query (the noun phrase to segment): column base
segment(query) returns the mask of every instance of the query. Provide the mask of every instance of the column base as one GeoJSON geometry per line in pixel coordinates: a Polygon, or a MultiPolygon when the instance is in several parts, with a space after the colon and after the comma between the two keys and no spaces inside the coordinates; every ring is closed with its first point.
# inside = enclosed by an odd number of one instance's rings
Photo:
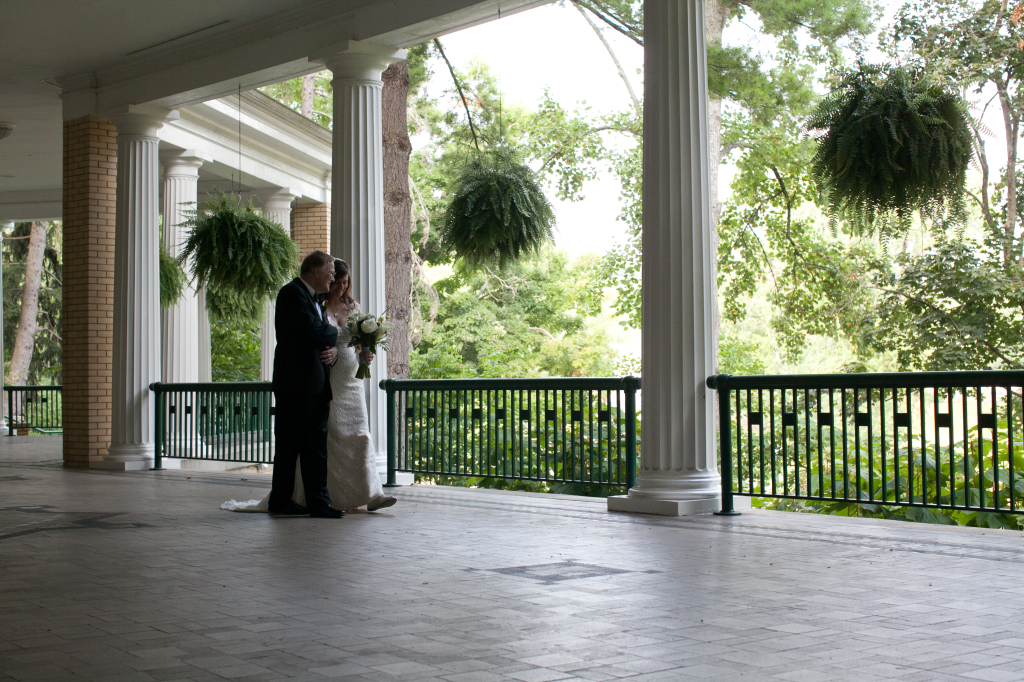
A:
{"type": "Polygon", "coordinates": [[[665,516],[682,516],[712,513],[721,510],[721,502],[719,497],[711,497],[682,500],[670,500],[636,496],[621,495],[607,497],[607,511],[650,514],[665,516]]]}
{"type": "Polygon", "coordinates": [[[107,454],[102,460],[90,462],[90,468],[104,469],[122,471],[152,469],[154,462],[154,446],[150,444],[111,444],[107,454]]]}
{"type": "Polygon", "coordinates": [[[90,468],[97,469],[120,471],[124,471],[147,470],[153,467],[154,459],[147,459],[145,460],[119,461],[111,460],[104,460],[94,461],[89,464],[90,468]]]}

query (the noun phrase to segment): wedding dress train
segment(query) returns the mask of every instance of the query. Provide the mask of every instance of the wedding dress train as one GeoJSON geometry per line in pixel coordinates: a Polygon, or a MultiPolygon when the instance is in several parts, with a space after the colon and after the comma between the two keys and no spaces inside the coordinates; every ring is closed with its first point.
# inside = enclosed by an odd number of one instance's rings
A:
{"type": "MultiPolygon", "coordinates": [[[[328,420],[327,451],[327,486],[333,508],[344,510],[351,510],[365,505],[384,493],[376,465],[376,455],[369,430],[363,381],[355,378],[359,360],[355,348],[347,347],[349,337],[343,328],[338,338],[338,360],[329,372],[333,395],[328,420]]],[[[268,512],[269,493],[264,499],[242,502],[231,500],[221,504],[222,509],[241,512],[268,512]]],[[[301,505],[306,505],[300,470],[297,461],[295,490],[292,500],[301,505]]]]}

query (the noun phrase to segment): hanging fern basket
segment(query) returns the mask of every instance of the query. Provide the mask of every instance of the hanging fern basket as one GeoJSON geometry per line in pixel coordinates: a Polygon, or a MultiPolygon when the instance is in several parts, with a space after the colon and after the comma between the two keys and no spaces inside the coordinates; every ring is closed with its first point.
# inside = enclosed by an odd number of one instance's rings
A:
{"type": "Polygon", "coordinates": [[[887,68],[864,66],[845,76],[836,88],[822,101],[808,121],[807,129],[820,132],[812,169],[829,204],[833,220],[845,218],[857,233],[878,230],[882,235],[907,231],[914,212],[935,225],[962,224],[965,219],[964,197],[966,173],[972,151],[972,136],[965,104],[960,97],[920,73],[904,67],[887,68]]]}
{"type": "Polygon", "coordinates": [[[496,266],[501,269],[522,257],[539,250],[543,244],[551,240],[555,214],[529,167],[518,162],[513,153],[505,148],[481,154],[458,175],[453,188],[453,198],[447,209],[440,240],[470,267],[496,266]]]}
{"type": "Polygon", "coordinates": [[[199,205],[183,225],[190,231],[177,261],[182,264],[191,262],[191,275],[197,287],[205,286],[244,300],[249,308],[274,296],[285,283],[294,276],[298,253],[297,248],[281,225],[264,218],[250,206],[243,206],[221,191],[209,202],[199,205]]]}

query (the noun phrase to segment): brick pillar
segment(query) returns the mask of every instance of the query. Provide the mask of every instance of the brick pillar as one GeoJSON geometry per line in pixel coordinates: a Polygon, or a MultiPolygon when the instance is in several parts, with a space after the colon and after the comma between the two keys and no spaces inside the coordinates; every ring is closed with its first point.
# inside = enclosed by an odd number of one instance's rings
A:
{"type": "Polygon", "coordinates": [[[113,320],[114,238],[117,157],[117,130],[113,123],[91,116],[63,122],[63,251],[64,255],[63,312],[63,457],[65,467],[87,467],[107,454],[110,438],[113,320]]]}
{"type": "Polygon", "coordinates": [[[293,240],[299,246],[300,256],[304,256],[311,251],[318,250],[330,252],[330,228],[331,206],[325,203],[316,203],[314,204],[297,204],[292,207],[291,218],[291,235],[293,240]]]}

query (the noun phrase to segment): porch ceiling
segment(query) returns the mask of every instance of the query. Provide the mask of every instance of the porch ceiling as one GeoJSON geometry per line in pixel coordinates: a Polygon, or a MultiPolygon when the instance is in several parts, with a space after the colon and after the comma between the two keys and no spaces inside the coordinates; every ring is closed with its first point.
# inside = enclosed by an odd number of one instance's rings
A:
{"type": "MultiPolygon", "coordinates": [[[[59,189],[61,182],[62,94],[65,117],[114,111],[130,104],[155,103],[172,109],[323,69],[312,59],[342,48],[347,40],[362,40],[403,47],[496,18],[499,0],[218,0],[179,0],[173,3],[138,2],[133,0],[48,0],[8,0],[0,24],[0,120],[18,124],[15,133],[0,143],[0,192],[59,189]]],[[[500,0],[501,14],[511,14],[552,0],[500,0]]]]}

